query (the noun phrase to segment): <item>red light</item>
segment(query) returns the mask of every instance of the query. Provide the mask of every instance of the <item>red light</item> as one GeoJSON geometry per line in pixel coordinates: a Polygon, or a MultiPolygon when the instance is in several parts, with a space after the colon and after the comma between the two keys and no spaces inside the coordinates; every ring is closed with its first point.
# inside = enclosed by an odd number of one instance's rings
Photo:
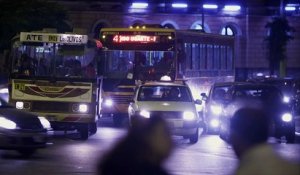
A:
{"type": "Polygon", "coordinates": [[[149,43],[153,42],[152,43],[157,41],[157,36],[153,36],[139,35],[115,35],[113,38],[113,42],[118,43],[149,43]]]}

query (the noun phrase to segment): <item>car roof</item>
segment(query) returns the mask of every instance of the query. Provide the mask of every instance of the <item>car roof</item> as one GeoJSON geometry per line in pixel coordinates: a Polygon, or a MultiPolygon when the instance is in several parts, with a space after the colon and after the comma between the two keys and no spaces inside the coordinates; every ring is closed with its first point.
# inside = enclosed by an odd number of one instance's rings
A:
{"type": "Polygon", "coordinates": [[[187,87],[187,85],[185,83],[181,82],[164,81],[148,81],[150,82],[146,82],[141,85],[146,86],[154,86],[158,85],[169,86],[183,86],[187,87]]]}
{"type": "Polygon", "coordinates": [[[246,83],[242,84],[236,84],[235,87],[246,87],[253,88],[257,87],[262,88],[272,88],[279,89],[275,86],[270,84],[260,83],[246,83]]]}
{"type": "Polygon", "coordinates": [[[216,84],[215,82],[213,86],[216,86],[214,87],[219,86],[226,86],[239,85],[248,84],[252,84],[248,82],[216,82],[216,84]]]}

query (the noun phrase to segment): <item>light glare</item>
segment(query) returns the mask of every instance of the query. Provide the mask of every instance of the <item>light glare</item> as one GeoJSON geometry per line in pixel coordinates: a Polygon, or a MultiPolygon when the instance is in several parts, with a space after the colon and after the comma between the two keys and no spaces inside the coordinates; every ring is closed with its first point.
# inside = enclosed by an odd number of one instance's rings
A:
{"type": "Polygon", "coordinates": [[[113,105],[113,101],[110,99],[106,99],[105,101],[105,105],[109,107],[111,107],[113,105]]]}
{"type": "Polygon", "coordinates": [[[186,8],[189,6],[187,4],[183,3],[173,3],[172,6],[174,8],[186,8]]]}
{"type": "Polygon", "coordinates": [[[189,111],[185,111],[183,114],[183,119],[185,120],[192,121],[190,120],[195,120],[195,116],[193,112],[189,111]]]}
{"type": "Polygon", "coordinates": [[[285,122],[291,122],[292,120],[292,115],[290,113],[286,113],[282,115],[282,120],[285,122]]]}
{"type": "Polygon", "coordinates": [[[140,113],[141,116],[145,118],[150,118],[150,112],[144,110],[143,109],[140,113]]]}
{"type": "Polygon", "coordinates": [[[17,126],[16,123],[3,117],[0,117],[0,127],[7,129],[16,129],[17,126]]]}
{"type": "Polygon", "coordinates": [[[216,9],[219,7],[215,4],[203,4],[203,8],[206,9],[216,9]]]}
{"type": "Polygon", "coordinates": [[[295,11],[296,9],[296,7],[292,6],[286,6],[285,9],[285,11],[295,11]]]}
{"type": "Polygon", "coordinates": [[[134,8],[143,9],[148,7],[148,3],[144,3],[138,2],[140,3],[136,2],[138,3],[132,3],[131,8],[134,8]]]}
{"type": "Polygon", "coordinates": [[[79,107],[79,112],[84,113],[88,111],[88,106],[85,104],[80,104],[79,107]]]}
{"type": "Polygon", "coordinates": [[[22,102],[18,101],[17,103],[16,101],[16,108],[19,109],[23,109],[24,107],[24,102],[22,102]]]}
{"type": "Polygon", "coordinates": [[[239,11],[241,8],[241,6],[237,5],[225,5],[224,8],[225,11],[233,11],[231,12],[239,11]]]}
{"type": "Polygon", "coordinates": [[[8,88],[1,88],[0,90],[0,94],[5,94],[9,93],[8,88]]]}
{"type": "Polygon", "coordinates": [[[219,126],[219,120],[215,119],[213,119],[213,121],[212,119],[210,123],[211,125],[211,126],[215,128],[219,126]]]}
{"type": "Polygon", "coordinates": [[[52,128],[51,127],[51,125],[49,121],[44,117],[40,117],[42,116],[38,117],[43,127],[43,128],[48,129],[52,128]]]}
{"type": "Polygon", "coordinates": [[[283,99],[284,104],[285,103],[289,103],[290,102],[290,98],[288,96],[284,96],[283,99]]]}
{"type": "Polygon", "coordinates": [[[213,114],[220,115],[222,112],[222,107],[218,105],[212,105],[211,108],[211,112],[212,110],[213,114]]]}

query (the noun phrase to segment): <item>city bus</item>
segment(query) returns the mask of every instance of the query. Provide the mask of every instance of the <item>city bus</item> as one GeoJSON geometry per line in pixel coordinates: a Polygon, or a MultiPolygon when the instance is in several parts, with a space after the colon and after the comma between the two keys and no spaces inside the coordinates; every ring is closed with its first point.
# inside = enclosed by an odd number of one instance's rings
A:
{"type": "Polygon", "coordinates": [[[164,77],[168,77],[172,80],[185,80],[190,87],[195,98],[200,97],[201,92],[208,92],[210,87],[214,82],[225,81],[234,81],[234,38],[229,36],[225,36],[214,34],[210,34],[195,30],[179,30],[155,27],[139,26],[126,28],[102,28],[100,32],[100,41],[102,44],[102,49],[99,62],[99,73],[103,78],[101,89],[102,94],[100,102],[100,116],[112,116],[116,125],[121,124],[127,117],[129,100],[132,98],[135,86],[137,81],[145,81],[149,80],[156,81],[164,77]]]}
{"type": "Polygon", "coordinates": [[[72,130],[78,131],[81,139],[88,139],[89,135],[96,133],[97,129],[97,104],[99,97],[98,92],[99,82],[96,75],[96,62],[97,49],[94,43],[90,42],[87,35],[71,33],[59,33],[53,32],[42,31],[38,32],[22,32],[12,40],[9,85],[9,103],[21,110],[32,112],[45,117],[49,120],[54,131],[59,130],[65,131],[72,130]]]}

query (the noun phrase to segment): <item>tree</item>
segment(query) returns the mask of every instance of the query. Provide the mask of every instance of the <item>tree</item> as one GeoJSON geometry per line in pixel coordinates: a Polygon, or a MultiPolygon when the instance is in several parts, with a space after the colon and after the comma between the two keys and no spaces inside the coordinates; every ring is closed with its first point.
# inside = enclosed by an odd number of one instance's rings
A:
{"type": "Polygon", "coordinates": [[[268,56],[270,72],[271,75],[275,75],[275,72],[280,72],[280,77],[284,77],[286,73],[285,74],[286,53],[286,48],[288,41],[289,41],[294,38],[290,35],[290,32],[294,31],[292,27],[288,24],[288,20],[283,16],[278,16],[280,17],[274,17],[272,21],[267,23],[265,27],[269,29],[269,34],[266,38],[268,49],[268,56]]]}
{"type": "Polygon", "coordinates": [[[28,0],[24,1],[16,0],[0,0],[0,53],[5,49],[10,49],[10,42],[13,37],[21,32],[42,30],[44,28],[55,28],[58,32],[62,32],[71,31],[71,29],[66,22],[67,20],[66,10],[58,4],[54,2],[49,2],[46,0],[28,0]]]}

